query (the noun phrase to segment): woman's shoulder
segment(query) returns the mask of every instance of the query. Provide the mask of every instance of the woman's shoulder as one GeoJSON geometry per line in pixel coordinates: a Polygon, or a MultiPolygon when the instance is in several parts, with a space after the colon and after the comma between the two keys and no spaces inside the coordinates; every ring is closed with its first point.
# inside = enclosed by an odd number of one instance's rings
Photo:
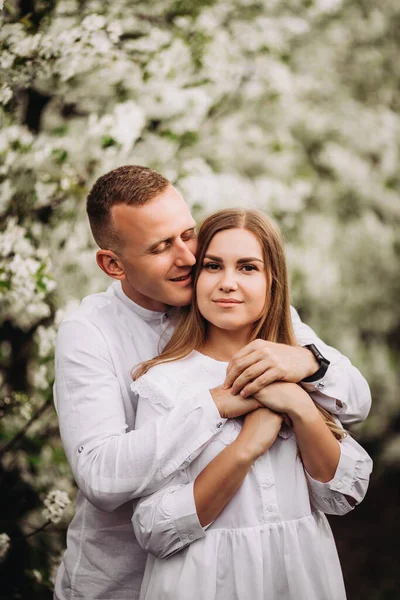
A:
{"type": "Polygon", "coordinates": [[[199,367],[198,363],[199,363],[198,357],[194,351],[187,356],[177,360],[161,362],[152,367],[136,381],[140,381],[156,385],[158,387],[169,386],[169,384],[180,384],[187,380],[191,380],[199,367]]]}
{"type": "Polygon", "coordinates": [[[178,383],[187,378],[189,374],[193,373],[197,369],[199,361],[198,356],[196,352],[191,352],[190,354],[178,360],[168,361],[159,363],[152,367],[145,375],[152,379],[159,381],[161,377],[174,381],[178,383]]]}

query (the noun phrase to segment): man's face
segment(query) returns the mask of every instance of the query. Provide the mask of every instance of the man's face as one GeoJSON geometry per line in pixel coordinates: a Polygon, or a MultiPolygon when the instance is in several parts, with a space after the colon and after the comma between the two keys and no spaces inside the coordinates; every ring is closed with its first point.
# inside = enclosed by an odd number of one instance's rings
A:
{"type": "Polygon", "coordinates": [[[192,268],[196,261],[195,256],[197,244],[194,221],[186,204],[175,188],[170,186],[153,200],[140,207],[134,207],[123,204],[116,205],[112,209],[113,224],[121,243],[117,256],[124,272],[122,287],[126,295],[139,305],[151,310],[164,311],[168,305],[181,306],[189,304],[192,296],[191,275],[192,268]]]}

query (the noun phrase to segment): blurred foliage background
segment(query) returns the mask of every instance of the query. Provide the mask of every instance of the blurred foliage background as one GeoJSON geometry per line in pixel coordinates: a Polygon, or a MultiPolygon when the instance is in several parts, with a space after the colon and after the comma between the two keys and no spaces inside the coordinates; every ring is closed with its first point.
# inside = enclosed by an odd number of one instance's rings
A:
{"type": "Polygon", "coordinates": [[[400,339],[400,186],[399,163],[400,133],[400,5],[397,0],[248,0],[170,0],[102,2],[98,0],[0,0],[0,340],[0,563],[2,599],[51,599],[54,575],[64,547],[66,527],[74,509],[56,489],[74,496],[75,488],[59,441],[57,419],[52,405],[53,351],[57,323],[85,295],[105,288],[107,283],[94,263],[94,249],[85,216],[85,197],[95,179],[108,170],[127,163],[146,164],[164,173],[182,192],[197,219],[218,208],[238,205],[263,209],[278,221],[286,237],[294,306],[324,340],[340,349],[360,368],[372,387],[373,407],[369,419],[352,432],[374,457],[375,469],[366,501],[349,516],[332,519],[350,600],[396,600],[400,597],[399,534],[400,404],[398,400],[400,339]]]}

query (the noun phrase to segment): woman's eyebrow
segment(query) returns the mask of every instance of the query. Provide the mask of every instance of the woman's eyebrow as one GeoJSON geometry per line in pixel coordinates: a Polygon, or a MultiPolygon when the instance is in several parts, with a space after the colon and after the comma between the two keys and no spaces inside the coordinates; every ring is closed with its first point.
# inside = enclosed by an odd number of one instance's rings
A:
{"type": "Polygon", "coordinates": [[[241,264],[251,262],[259,262],[263,263],[265,262],[261,259],[256,257],[244,257],[246,258],[241,258],[237,260],[237,264],[241,264]]]}
{"type": "MultiPolygon", "coordinates": [[[[261,262],[263,265],[264,261],[262,259],[255,257],[243,257],[245,258],[241,258],[236,261],[237,264],[242,264],[250,262],[261,262]]],[[[207,254],[203,257],[212,260],[216,262],[223,262],[223,258],[216,256],[207,254]]]]}
{"type": "Polygon", "coordinates": [[[223,262],[223,259],[220,257],[219,257],[212,255],[207,254],[203,257],[206,258],[207,258],[216,262],[223,262]]]}

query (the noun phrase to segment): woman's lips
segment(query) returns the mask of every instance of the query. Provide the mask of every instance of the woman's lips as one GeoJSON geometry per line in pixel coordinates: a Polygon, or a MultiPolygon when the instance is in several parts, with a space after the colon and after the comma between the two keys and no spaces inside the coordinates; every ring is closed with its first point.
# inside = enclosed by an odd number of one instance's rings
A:
{"type": "Polygon", "coordinates": [[[242,303],[243,302],[235,299],[226,299],[220,298],[212,301],[219,306],[224,307],[232,307],[237,306],[237,305],[242,303]]]}

